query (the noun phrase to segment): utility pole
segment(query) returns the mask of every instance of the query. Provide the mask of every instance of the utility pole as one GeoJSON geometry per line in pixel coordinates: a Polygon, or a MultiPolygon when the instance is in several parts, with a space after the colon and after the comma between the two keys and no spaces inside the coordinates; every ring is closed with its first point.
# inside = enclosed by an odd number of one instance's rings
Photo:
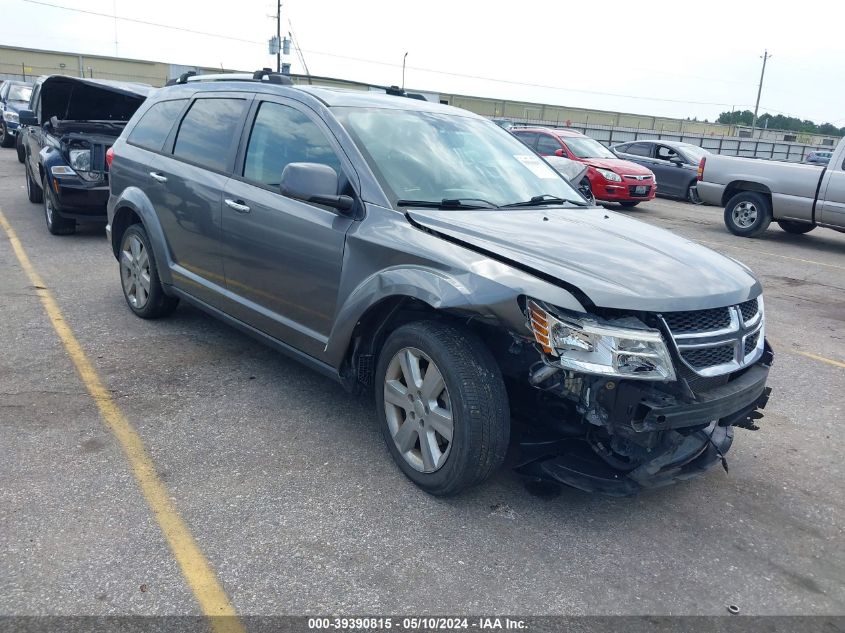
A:
{"type": "Polygon", "coordinates": [[[281,35],[280,24],[281,0],[278,0],[277,5],[277,12],[276,19],[277,25],[276,38],[278,46],[277,55],[276,53],[277,61],[277,65],[276,72],[279,73],[281,72],[281,40],[280,33],[281,35]]]}
{"type": "Polygon", "coordinates": [[[403,57],[402,74],[402,84],[401,88],[404,93],[405,77],[405,64],[408,53],[406,51],[403,57]]]}
{"type": "Polygon", "coordinates": [[[767,59],[772,56],[767,54],[767,50],[764,49],[764,56],[762,56],[763,62],[761,73],[760,82],[758,88],[758,92],[752,123],[751,137],[754,137],[758,115],[758,111],[761,94],[767,59]]]}

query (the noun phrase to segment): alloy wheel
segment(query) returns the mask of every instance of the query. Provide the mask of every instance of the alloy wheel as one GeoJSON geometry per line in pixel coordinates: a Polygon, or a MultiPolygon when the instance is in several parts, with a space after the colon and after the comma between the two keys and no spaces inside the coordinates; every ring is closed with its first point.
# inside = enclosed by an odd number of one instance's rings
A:
{"type": "Polygon", "coordinates": [[[737,204],[732,211],[732,218],[736,226],[737,226],[743,229],[747,229],[754,225],[757,220],[758,214],[757,206],[750,202],[744,201],[737,204]]]}
{"type": "Polygon", "coordinates": [[[54,220],[54,211],[50,195],[45,188],[44,201],[44,206],[46,221],[48,227],[52,228],[54,220]]]}
{"type": "Polygon", "coordinates": [[[398,451],[409,465],[416,470],[425,473],[435,472],[445,464],[451,448],[454,429],[452,405],[442,374],[431,358],[419,349],[406,347],[399,350],[390,361],[385,375],[384,392],[385,413],[389,430],[398,451]]]}
{"type": "Polygon", "coordinates": [[[150,262],[147,250],[137,235],[131,234],[126,237],[121,248],[120,261],[121,277],[124,293],[133,307],[142,310],[149,300],[150,290],[150,262]]]}

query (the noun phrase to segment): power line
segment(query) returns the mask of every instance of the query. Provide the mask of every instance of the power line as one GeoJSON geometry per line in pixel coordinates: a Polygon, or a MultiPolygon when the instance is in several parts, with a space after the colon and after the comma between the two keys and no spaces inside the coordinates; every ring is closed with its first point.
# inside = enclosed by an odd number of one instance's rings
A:
{"type": "Polygon", "coordinates": [[[252,44],[265,44],[262,41],[245,39],[217,33],[213,33],[169,25],[137,19],[118,16],[111,14],[82,9],[55,4],[38,0],[23,0],[24,2],[69,11],[133,23],[201,35],[252,44]]]}

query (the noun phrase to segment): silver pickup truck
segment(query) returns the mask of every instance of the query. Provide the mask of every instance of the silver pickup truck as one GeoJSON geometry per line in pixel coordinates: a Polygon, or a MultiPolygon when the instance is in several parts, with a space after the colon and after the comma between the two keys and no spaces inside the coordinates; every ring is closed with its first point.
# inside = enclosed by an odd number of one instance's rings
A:
{"type": "Polygon", "coordinates": [[[729,231],[742,237],[757,237],[767,229],[771,221],[775,220],[784,231],[796,234],[807,233],[819,225],[845,233],[845,138],[836,148],[827,167],[716,155],[709,155],[700,161],[697,187],[700,198],[706,203],[725,207],[724,220],[729,231]]]}

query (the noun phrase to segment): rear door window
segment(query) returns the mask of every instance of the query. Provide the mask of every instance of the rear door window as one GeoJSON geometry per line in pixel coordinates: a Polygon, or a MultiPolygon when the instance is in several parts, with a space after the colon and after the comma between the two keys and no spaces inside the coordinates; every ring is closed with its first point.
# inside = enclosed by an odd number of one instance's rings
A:
{"type": "Polygon", "coordinates": [[[144,113],[127,138],[128,143],[155,151],[160,151],[181,111],[188,99],[180,99],[178,100],[162,101],[154,104],[144,113]]]}
{"type": "Polygon", "coordinates": [[[546,154],[550,155],[555,153],[557,150],[562,149],[561,143],[555,137],[543,134],[545,135],[540,135],[537,146],[537,152],[541,154],[546,154]]]}
{"type": "Polygon", "coordinates": [[[513,134],[521,141],[529,147],[536,150],[537,141],[539,134],[535,132],[514,132],[513,134]]]}
{"type": "Polygon", "coordinates": [[[632,155],[647,157],[651,157],[651,150],[652,146],[650,144],[642,143],[636,143],[629,145],[625,153],[632,155]]]}
{"type": "Polygon", "coordinates": [[[299,162],[318,163],[332,167],[342,179],[342,174],[340,162],[330,142],[320,127],[303,113],[290,106],[272,102],[262,102],[259,108],[251,131],[246,153],[243,175],[245,179],[269,188],[278,189],[282,172],[289,163],[299,162]]]}
{"type": "Polygon", "coordinates": [[[201,98],[196,100],[182,120],[176,139],[173,156],[214,170],[225,171],[228,165],[236,132],[239,128],[247,103],[245,99],[225,98],[201,98]]]}

